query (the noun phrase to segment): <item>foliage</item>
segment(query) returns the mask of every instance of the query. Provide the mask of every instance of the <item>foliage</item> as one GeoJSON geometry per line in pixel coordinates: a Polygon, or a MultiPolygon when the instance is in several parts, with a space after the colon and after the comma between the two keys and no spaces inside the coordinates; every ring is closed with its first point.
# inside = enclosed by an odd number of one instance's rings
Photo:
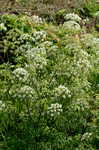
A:
{"type": "Polygon", "coordinates": [[[82,15],[88,16],[89,17],[93,17],[96,12],[99,11],[99,6],[96,2],[96,0],[91,0],[87,2],[86,2],[83,7],[82,7],[80,11],[81,11],[82,15]]]}
{"type": "MultiPolygon", "coordinates": [[[[0,149],[5,150],[65,150],[98,150],[99,146],[99,101],[99,83],[98,79],[99,75],[98,69],[99,51],[99,39],[95,33],[95,32],[88,34],[83,26],[81,28],[80,21],[74,23],[79,25],[79,31],[74,28],[69,29],[63,24],[57,26],[45,23],[45,21],[39,22],[40,18],[34,16],[36,21],[32,20],[32,17],[11,15],[5,14],[0,17],[0,35],[2,46],[2,51],[0,51],[1,58],[0,71],[0,149]]],[[[69,22],[71,28],[72,26],[71,21],[74,21],[75,17],[80,18],[74,13],[69,22]]],[[[68,23],[66,19],[65,24],[68,23]]]]}

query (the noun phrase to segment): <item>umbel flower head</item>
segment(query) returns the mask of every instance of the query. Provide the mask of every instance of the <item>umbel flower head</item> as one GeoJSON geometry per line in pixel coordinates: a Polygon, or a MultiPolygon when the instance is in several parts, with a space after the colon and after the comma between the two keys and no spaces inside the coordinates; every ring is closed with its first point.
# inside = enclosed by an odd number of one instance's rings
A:
{"type": "Polygon", "coordinates": [[[54,92],[56,97],[60,97],[64,98],[69,97],[70,98],[71,97],[71,93],[69,89],[63,85],[60,85],[56,88],[55,88],[54,92]]]}
{"type": "Polygon", "coordinates": [[[79,24],[77,22],[73,21],[69,20],[71,21],[64,22],[63,26],[66,30],[73,31],[75,32],[76,30],[76,32],[82,30],[81,29],[81,28],[79,24]]]}
{"type": "Polygon", "coordinates": [[[24,85],[26,86],[24,86],[17,90],[16,95],[15,93],[14,97],[17,98],[21,100],[27,100],[28,98],[28,100],[33,98],[35,92],[34,91],[30,86],[24,85]]]}
{"type": "Polygon", "coordinates": [[[32,36],[27,33],[25,33],[21,35],[18,40],[19,41],[22,43],[24,43],[25,41],[28,42],[26,41],[30,42],[34,42],[35,40],[32,36]]]}
{"type": "Polygon", "coordinates": [[[16,80],[21,81],[26,81],[28,79],[29,73],[23,68],[18,68],[14,70],[13,73],[16,80]]]}
{"type": "Polygon", "coordinates": [[[46,32],[42,30],[43,31],[35,31],[33,34],[34,39],[35,37],[35,41],[44,41],[46,39],[47,33],[46,32]]]}
{"type": "Polygon", "coordinates": [[[43,48],[39,47],[41,48],[35,47],[31,49],[26,52],[26,57],[30,59],[31,60],[32,60],[37,56],[35,55],[46,56],[46,50],[43,46],[43,48]]]}
{"type": "Polygon", "coordinates": [[[59,116],[62,111],[63,111],[62,106],[61,104],[57,103],[53,104],[52,103],[50,107],[48,107],[48,111],[47,112],[51,117],[58,116],[59,116]]]}
{"type": "Polygon", "coordinates": [[[46,58],[39,55],[36,55],[35,59],[34,57],[34,64],[35,68],[40,69],[42,69],[47,66],[47,59],[46,58]]]}
{"type": "Polygon", "coordinates": [[[84,46],[84,47],[89,48],[94,48],[94,46],[96,50],[97,49],[98,51],[99,47],[99,38],[94,37],[92,34],[87,33],[87,34],[82,35],[81,37],[81,41],[84,46]],[[86,43],[86,41],[87,41],[87,42],[86,43]]]}
{"type": "Polygon", "coordinates": [[[74,21],[78,23],[80,23],[81,19],[78,15],[73,13],[68,13],[70,14],[66,14],[64,18],[65,18],[66,21],[74,21]]]}
{"type": "Polygon", "coordinates": [[[43,22],[42,18],[36,15],[32,15],[34,16],[31,16],[31,18],[33,22],[38,24],[42,24],[43,22]]]}

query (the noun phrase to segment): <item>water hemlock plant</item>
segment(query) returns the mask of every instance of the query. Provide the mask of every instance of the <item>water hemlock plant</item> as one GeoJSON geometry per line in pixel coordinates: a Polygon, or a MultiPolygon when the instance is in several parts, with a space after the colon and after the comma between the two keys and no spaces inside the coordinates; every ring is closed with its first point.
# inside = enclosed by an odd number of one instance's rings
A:
{"type": "Polygon", "coordinates": [[[99,79],[99,38],[97,32],[87,33],[85,27],[80,25],[80,21],[84,21],[76,14],[65,14],[65,20],[64,24],[57,25],[49,24],[38,16],[34,16],[30,17],[25,15],[15,16],[17,15],[5,14],[0,16],[0,81],[0,149],[3,150],[71,150],[99,150],[99,79]]]}

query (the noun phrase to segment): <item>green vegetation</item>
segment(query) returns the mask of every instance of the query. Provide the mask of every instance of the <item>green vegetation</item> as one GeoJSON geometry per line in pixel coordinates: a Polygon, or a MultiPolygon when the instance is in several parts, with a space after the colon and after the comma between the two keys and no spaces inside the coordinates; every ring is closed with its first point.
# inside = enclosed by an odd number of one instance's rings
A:
{"type": "Polygon", "coordinates": [[[78,16],[77,14],[73,13],[66,14],[65,9],[64,9],[56,13],[55,17],[58,18],[58,22],[51,23],[46,22],[46,20],[34,15],[30,17],[26,15],[5,14],[0,16],[0,150],[99,150],[99,36],[93,25],[90,33],[87,32],[86,25],[89,20],[78,16]]]}

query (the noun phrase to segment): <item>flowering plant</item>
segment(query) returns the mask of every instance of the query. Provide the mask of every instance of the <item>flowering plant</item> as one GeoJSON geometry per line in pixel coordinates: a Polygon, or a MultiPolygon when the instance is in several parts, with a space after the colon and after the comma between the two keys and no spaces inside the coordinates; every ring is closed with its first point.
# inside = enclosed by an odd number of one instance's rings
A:
{"type": "Polygon", "coordinates": [[[15,77],[15,80],[21,81],[25,81],[24,82],[28,79],[29,74],[25,69],[21,68],[18,68],[14,70],[13,73],[15,77]]]}
{"type": "Polygon", "coordinates": [[[64,22],[63,26],[66,30],[73,31],[75,32],[76,30],[76,32],[82,30],[81,29],[81,28],[79,24],[77,22],[73,21],[66,21],[68,22],[64,22]]]}
{"type": "Polygon", "coordinates": [[[70,14],[66,14],[64,17],[66,21],[74,21],[78,23],[80,23],[82,19],[76,14],[72,13],[68,13],[70,14]]]}
{"type": "MultiPolygon", "coordinates": [[[[4,15],[0,20],[3,24],[0,25],[6,28],[6,32],[2,32],[0,39],[0,48],[3,48],[0,52],[0,60],[3,55],[3,59],[0,63],[0,148],[10,150],[85,150],[97,150],[99,146],[98,126],[99,116],[98,103],[99,96],[98,92],[99,84],[99,61],[99,40],[96,32],[86,33],[85,28],[82,30],[79,24],[81,20],[76,14],[68,14],[66,17],[66,21],[63,25],[55,26],[57,25],[34,23],[30,17],[11,15],[4,15]]],[[[38,17],[34,17],[34,19],[39,19],[38,17]]]]}

